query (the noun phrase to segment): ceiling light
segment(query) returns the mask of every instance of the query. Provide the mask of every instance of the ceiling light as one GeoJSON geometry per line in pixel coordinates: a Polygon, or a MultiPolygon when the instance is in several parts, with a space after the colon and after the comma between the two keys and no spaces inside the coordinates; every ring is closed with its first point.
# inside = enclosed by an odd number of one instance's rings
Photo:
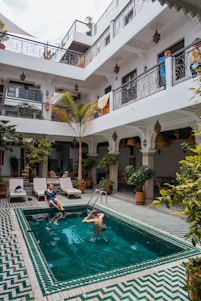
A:
{"type": "Polygon", "coordinates": [[[155,42],[157,44],[160,40],[160,35],[157,30],[157,28],[153,36],[153,42],[155,42]]]}

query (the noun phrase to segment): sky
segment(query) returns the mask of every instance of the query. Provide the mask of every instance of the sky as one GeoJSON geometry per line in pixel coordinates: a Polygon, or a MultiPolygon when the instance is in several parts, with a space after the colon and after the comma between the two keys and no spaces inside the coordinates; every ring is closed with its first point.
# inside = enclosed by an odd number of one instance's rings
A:
{"type": "Polygon", "coordinates": [[[113,0],[55,0],[0,0],[0,12],[11,21],[32,35],[45,42],[54,43],[59,43],[63,38],[70,28],[70,27],[76,19],[85,22],[85,17],[90,16],[95,24],[113,0]]]}

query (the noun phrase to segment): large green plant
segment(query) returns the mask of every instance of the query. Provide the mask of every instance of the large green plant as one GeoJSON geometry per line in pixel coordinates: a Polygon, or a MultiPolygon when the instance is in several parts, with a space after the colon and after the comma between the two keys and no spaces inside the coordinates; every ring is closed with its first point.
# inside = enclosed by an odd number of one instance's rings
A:
{"type": "Polygon", "coordinates": [[[19,142],[19,135],[16,131],[16,125],[11,125],[9,120],[0,120],[0,179],[3,180],[1,179],[2,175],[2,163],[3,155],[2,151],[5,150],[13,151],[13,142],[19,142]]]}
{"type": "Polygon", "coordinates": [[[87,177],[90,178],[91,176],[90,171],[91,173],[92,166],[93,168],[96,164],[96,159],[94,157],[87,155],[87,157],[83,159],[82,160],[82,166],[83,170],[87,172],[87,177]]]}
{"type": "Polygon", "coordinates": [[[30,168],[32,171],[35,169],[35,164],[38,163],[42,163],[47,161],[49,155],[50,156],[52,153],[53,149],[51,143],[47,141],[44,139],[32,139],[31,141],[27,142],[25,140],[24,145],[24,146],[26,153],[26,157],[28,160],[30,168]]]}
{"type": "Polygon", "coordinates": [[[70,125],[74,132],[76,137],[78,138],[79,146],[78,171],[78,180],[82,180],[82,137],[85,130],[87,126],[91,120],[97,110],[97,103],[91,103],[89,102],[84,104],[82,103],[75,103],[74,99],[66,92],[65,91],[62,97],[61,97],[57,103],[57,105],[53,109],[54,114],[58,117],[58,120],[65,122],[66,122],[70,125]]]}
{"type": "MultiPolygon", "coordinates": [[[[180,172],[176,174],[176,177],[178,184],[174,186],[175,185],[168,184],[168,190],[160,190],[160,197],[153,201],[152,205],[156,206],[160,206],[163,201],[168,208],[179,205],[181,209],[177,214],[181,216],[186,216],[189,223],[189,231],[185,235],[185,239],[191,239],[193,246],[201,243],[201,144],[199,144],[194,148],[187,147],[192,152],[185,159],[180,161],[180,172]]],[[[197,257],[199,258],[189,259],[189,262],[183,264],[185,267],[188,275],[193,275],[190,283],[188,277],[187,284],[184,288],[189,291],[191,295],[193,291],[194,298],[190,300],[201,301],[201,279],[200,281],[201,273],[201,258],[197,257]]],[[[201,135],[201,128],[200,126],[199,131],[196,135],[201,135]]]]}
{"type": "Polygon", "coordinates": [[[107,154],[103,156],[100,160],[97,166],[97,168],[103,168],[107,170],[109,169],[109,167],[116,164],[118,160],[118,155],[111,154],[107,154]]]}
{"type": "Polygon", "coordinates": [[[7,30],[5,29],[5,25],[0,19],[0,43],[1,43],[6,40],[8,39],[7,34],[7,30]]]}
{"type": "Polygon", "coordinates": [[[125,167],[125,172],[128,178],[128,183],[134,185],[134,192],[141,192],[143,191],[142,187],[148,179],[151,179],[155,173],[153,169],[152,169],[147,166],[141,166],[137,168],[134,168],[133,165],[129,165],[125,167]]]}

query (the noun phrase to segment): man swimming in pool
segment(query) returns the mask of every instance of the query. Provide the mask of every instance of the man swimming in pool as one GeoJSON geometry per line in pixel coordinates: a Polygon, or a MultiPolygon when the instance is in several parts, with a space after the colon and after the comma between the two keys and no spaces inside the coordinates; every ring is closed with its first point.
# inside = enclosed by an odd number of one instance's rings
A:
{"type": "MultiPolygon", "coordinates": [[[[106,231],[106,227],[103,223],[104,215],[103,213],[98,213],[98,211],[97,209],[93,209],[82,221],[84,223],[93,223],[94,227],[94,234],[97,235],[101,234],[105,229],[106,231]]],[[[105,237],[104,239],[106,240],[105,237]]]]}
{"type": "Polygon", "coordinates": [[[59,211],[63,211],[64,209],[61,203],[58,199],[56,195],[56,190],[55,192],[54,187],[52,183],[51,182],[48,186],[48,189],[45,190],[44,195],[44,199],[47,205],[48,206],[57,208],[59,211]]]}

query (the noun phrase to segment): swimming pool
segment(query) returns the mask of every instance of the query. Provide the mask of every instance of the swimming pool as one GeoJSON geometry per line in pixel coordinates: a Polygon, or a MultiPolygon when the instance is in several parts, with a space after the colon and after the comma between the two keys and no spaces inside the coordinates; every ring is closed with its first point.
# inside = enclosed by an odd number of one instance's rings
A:
{"type": "Polygon", "coordinates": [[[107,227],[103,237],[94,238],[92,224],[82,224],[83,217],[86,216],[86,206],[73,206],[65,208],[65,218],[60,220],[55,224],[54,222],[50,223],[46,217],[56,213],[55,209],[15,209],[36,273],[44,295],[64,289],[69,289],[125,275],[186,257],[188,257],[196,254],[196,249],[184,243],[167,236],[163,235],[159,232],[137,223],[118,214],[105,209],[105,223],[107,227]]]}

